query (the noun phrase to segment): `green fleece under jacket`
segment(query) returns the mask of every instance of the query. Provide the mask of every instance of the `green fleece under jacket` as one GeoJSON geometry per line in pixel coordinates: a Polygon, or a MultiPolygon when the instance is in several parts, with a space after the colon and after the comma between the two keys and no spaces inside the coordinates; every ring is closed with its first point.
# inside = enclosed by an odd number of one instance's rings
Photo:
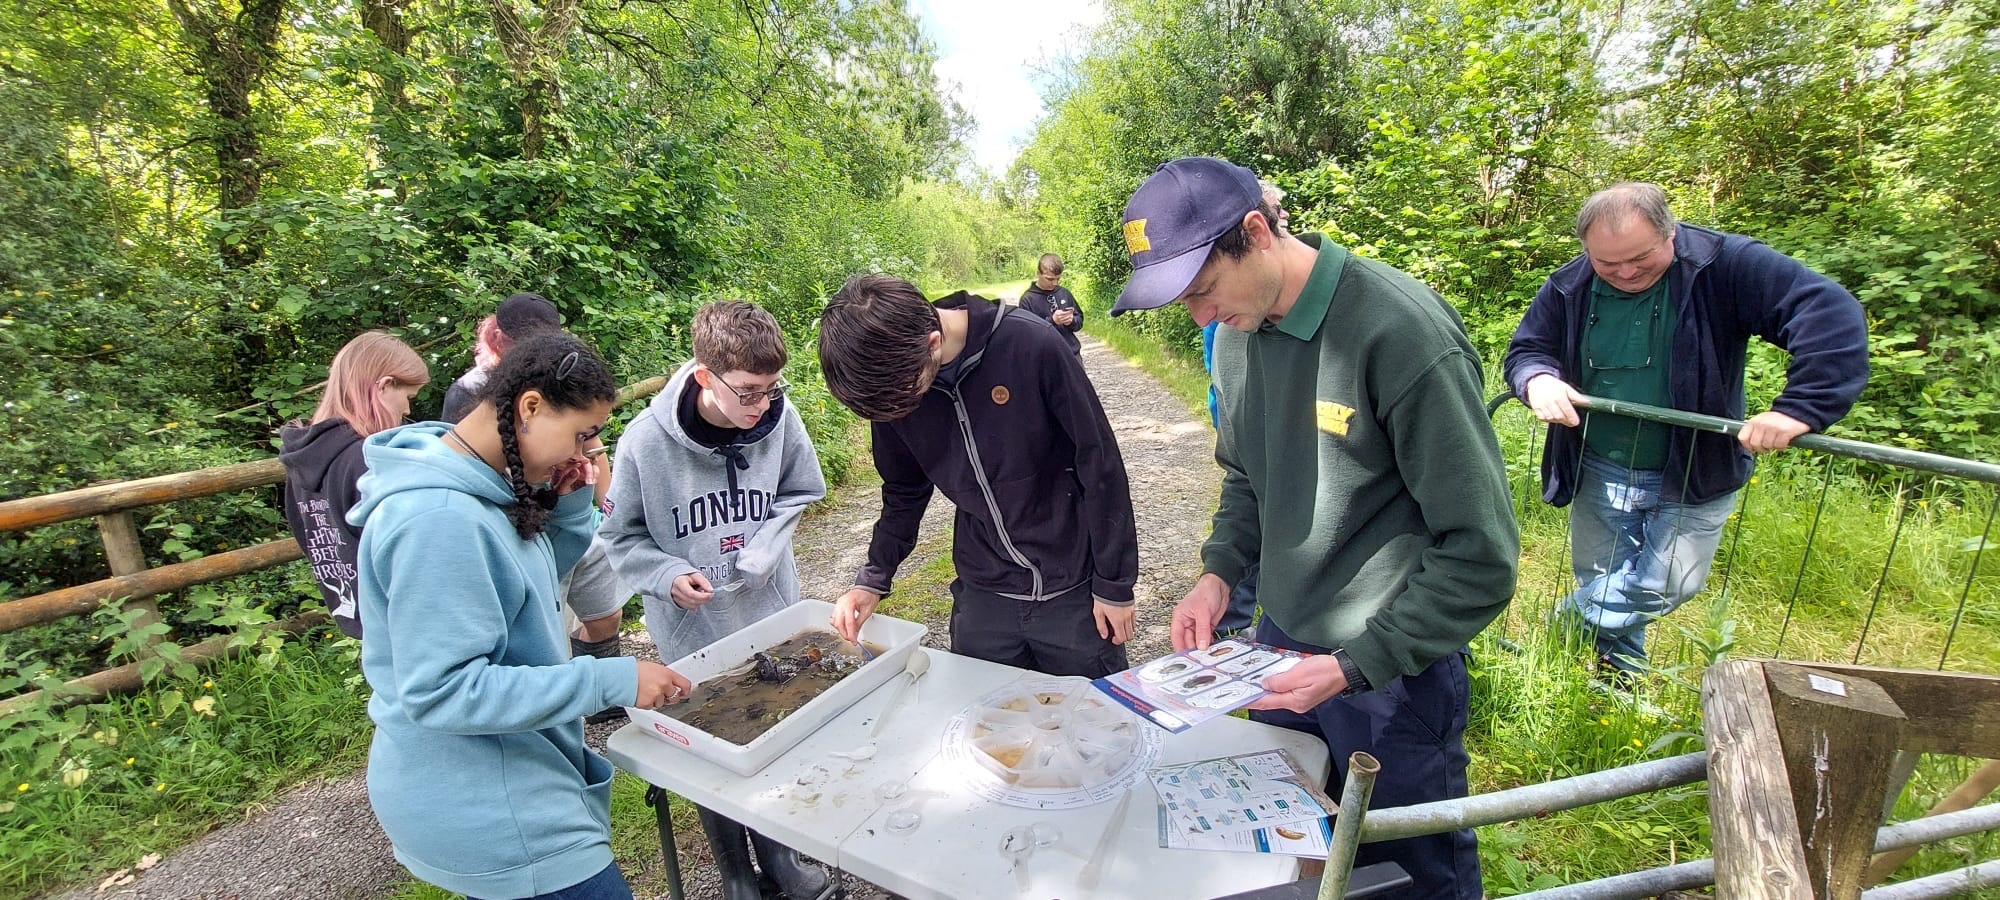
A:
{"type": "Polygon", "coordinates": [[[1344,651],[1373,687],[1422,671],[1438,658],[1462,647],[1503,610],[1515,587],[1520,541],[1495,434],[1485,413],[1481,367],[1455,310],[1435,292],[1389,265],[1355,256],[1315,234],[1301,237],[1320,252],[1297,302],[1281,321],[1248,334],[1225,328],[1216,337],[1214,375],[1221,418],[1216,456],[1225,473],[1221,503],[1202,554],[1205,570],[1233,586],[1259,563],[1258,601],[1265,613],[1292,639],[1344,651]]]}

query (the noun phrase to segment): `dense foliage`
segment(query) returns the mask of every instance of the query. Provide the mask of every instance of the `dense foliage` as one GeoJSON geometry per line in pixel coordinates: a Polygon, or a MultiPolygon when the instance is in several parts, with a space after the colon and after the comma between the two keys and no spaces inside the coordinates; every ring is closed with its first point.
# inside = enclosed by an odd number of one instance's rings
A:
{"type": "MultiPolygon", "coordinates": [[[[1180,154],[1219,154],[1250,166],[1287,190],[1295,229],[1325,230],[1424,279],[1456,303],[1492,363],[1543,277],[1579,251],[1571,233],[1575,208],[1590,191],[1625,178],[1665,184],[1683,220],[1753,235],[1833,276],[1861,298],[1872,322],[1874,377],[1859,407],[1840,426],[1848,435],[1962,456],[2000,458],[2000,342],[2000,110],[1990,101],[2000,83],[2000,2],[1547,2],[1543,0],[1283,0],[1255,5],[1194,0],[1113,0],[1108,21],[1049,95],[1052,110],[1013,173],[1051,232],[1098,286],[1115,289],[1128,272],[1116,225],[1124,200],[1155,164],[1180,154]]],[[[1142,315],[1140,326],[1172,346],[1192,349],[1195,331],[1184,314],[1142,315]]],[[[1757,355],[1752,392],[1774,393],[1783,376],[1781,354],[1757,355]]]]}

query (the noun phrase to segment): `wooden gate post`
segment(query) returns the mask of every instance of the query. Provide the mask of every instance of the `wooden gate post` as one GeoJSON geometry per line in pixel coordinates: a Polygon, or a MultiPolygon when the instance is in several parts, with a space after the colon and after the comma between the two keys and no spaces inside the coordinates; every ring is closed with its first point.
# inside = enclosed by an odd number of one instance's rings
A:
{"type": "Polygon", "coordinates": [[[1814,895],[1822,900],[1850,900],[1860,897],[1895,753],[1903,733],[1904,713],[1882,688],[1860,677],[1819,673],[1778,662],[1767,662],[1764,666],[1814,895]]]}
{"type": "Polygon", "coordinates": [[[1727,660],[1710,666],[1703,676],[1701,699],[1709,755],[1710,811],[1717,895],[1739,900],[1814,900],[1811,880],[1763,663],[1752,660],[1727,660]]]}

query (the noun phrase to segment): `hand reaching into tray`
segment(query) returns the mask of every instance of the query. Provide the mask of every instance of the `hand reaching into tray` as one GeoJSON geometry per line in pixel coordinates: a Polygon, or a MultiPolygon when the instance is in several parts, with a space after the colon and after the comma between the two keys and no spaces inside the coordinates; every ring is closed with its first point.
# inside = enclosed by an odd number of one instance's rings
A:
{"type": "Polygon", "coordinates": [[[836,603],[829,625],[845,639],[858,644],[861,626],[874,612],[882,596],[857,586],[843,594],[836,603]]]}
{"type": "Polygon", "coordinates": [[[649,709],[656,709],[665,705],[686,701],[692,692],[692,685],[689,680],[668,667],[652,661],[640,660],[638,664],[638,680],[636,706],[649,709]]]}

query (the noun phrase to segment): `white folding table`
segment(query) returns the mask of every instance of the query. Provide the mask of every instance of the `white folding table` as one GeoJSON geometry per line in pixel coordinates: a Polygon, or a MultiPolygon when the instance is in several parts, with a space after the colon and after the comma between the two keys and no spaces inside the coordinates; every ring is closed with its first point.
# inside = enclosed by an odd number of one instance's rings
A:
{"type": "MultiPolygon", "coordinates": [[[[823,861],[908,898],[1039,898],[1076,897],[1212,898],[1296,879],[1299,862],[1293,857],[1216,851],[1167,850],[1159,847],[1154,795],[1148,784],[1137,784],[1119,835],[1110,846],[1097,888],[1085,892],[1076,880],[1118,805],[1114,802],[1067,810],[1031,810],[988,801],[960,782],[960,770],[941,757],[942,736],[950,720],[975,700],[1010,682],[1039,674],[934,650],[918,650],[931,655],[931,670],[891,713],[870,759],[855,762],[829,754],[861,747],[897,681],[873,692],[756,774],[742,777],[628,724],[608,740],[608,756],[618,767],[823,861]],[[1028,889],[999,848],[1008,829],[1039,824],[1053,826],[1060,834],[1059,846],[1036,849],[1025,862],[1028,889]],[[887,816],[922,796],[919,826],[901,834],[886,827],[887,816]],[[878,788],[884,783],[908,784],[905,796],[886,800],[878,788]]],[[[1159,765],[1282,748],[1323,782],[1330,764],[1325,744],[1307,735],[1235,718],[1220,718],[1162,741],[1159,765]]],[[[680,900],[681,888],[665,797],[656,797],[673,898],[680,900]]]]}

